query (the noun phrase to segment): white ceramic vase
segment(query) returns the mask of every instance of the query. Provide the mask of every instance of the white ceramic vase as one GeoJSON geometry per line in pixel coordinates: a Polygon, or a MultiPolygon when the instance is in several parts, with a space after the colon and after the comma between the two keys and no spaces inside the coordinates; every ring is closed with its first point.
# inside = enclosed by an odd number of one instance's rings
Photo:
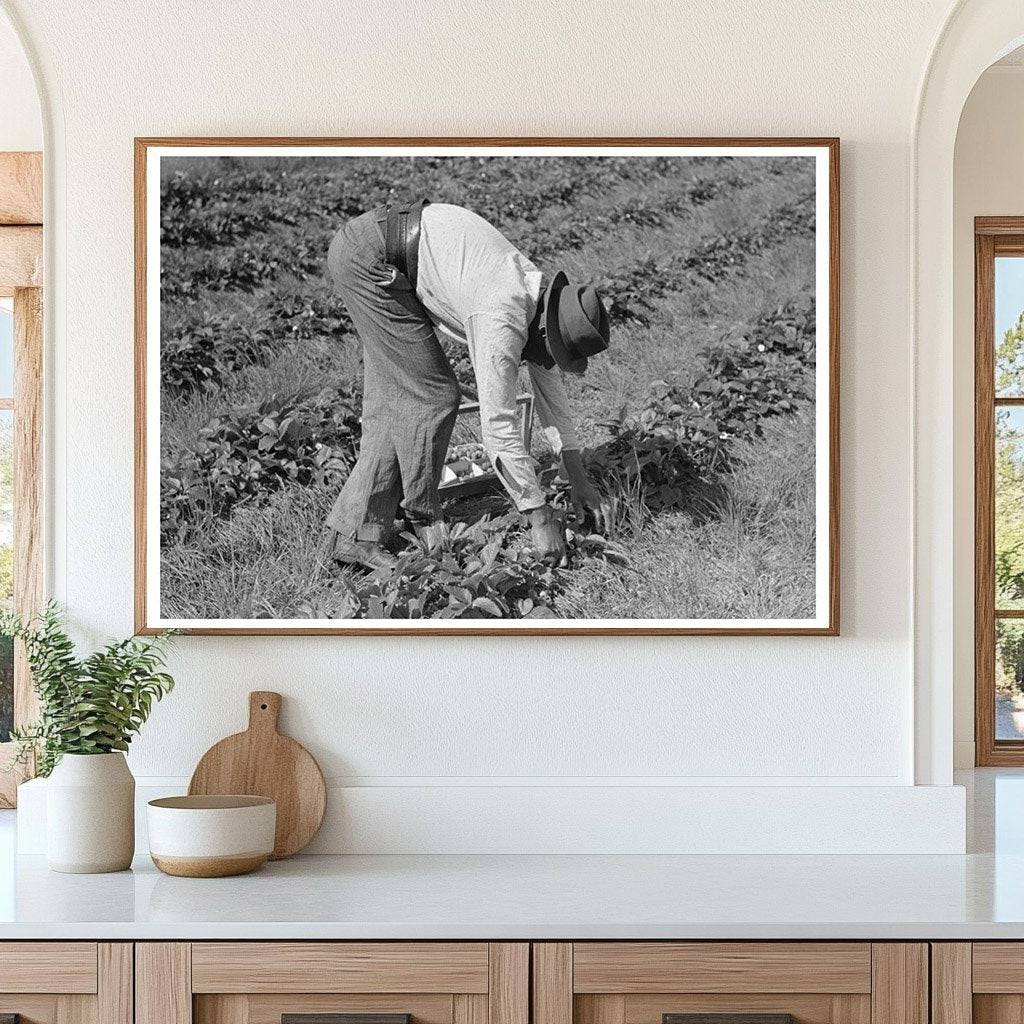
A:
{"type": "Polygon", "coordinates": [[[90,755],[65,754],[47,780],[47,861],[51,870],[69,873],[100,873],[124,870],[130,867],[134,853],[134,817],[135,781],[121,752],[90,755]]]}

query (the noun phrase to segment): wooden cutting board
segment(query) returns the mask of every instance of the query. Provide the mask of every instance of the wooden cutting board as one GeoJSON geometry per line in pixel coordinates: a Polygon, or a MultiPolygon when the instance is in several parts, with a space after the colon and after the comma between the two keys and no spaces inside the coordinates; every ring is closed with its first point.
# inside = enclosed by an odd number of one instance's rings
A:
{"type": "Polygon", "coordinates": [[[272,859],[279,859],[293,855],[308,845],[319,829],[325,812],[326,792],[323,776],[315,759],[296,741],[278,732],[278,722],[283,699],[279,693],[260,691],[249,694],[249,723],[246,731],[229,736],[215,744],[200,760],[193,774],[188,791],[190,795],[233,794],[255,795],[273,798],[278,806],[275,843],[272,859]]]}

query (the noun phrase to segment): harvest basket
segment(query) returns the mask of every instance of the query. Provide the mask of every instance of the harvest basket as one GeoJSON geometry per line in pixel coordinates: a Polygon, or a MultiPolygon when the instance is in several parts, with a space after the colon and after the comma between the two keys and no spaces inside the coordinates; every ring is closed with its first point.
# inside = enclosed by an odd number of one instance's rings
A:
{"type": "MultiPolygon", "coordinates": [[[[467,435],[467,426],[472,416],[479,416],[480,406],[478,402],[469,402],[460,405],[453,434],[453,441],[450,445],[439,488],[441,499],[478,494],[499,483],[498,477],[484,449],[481,441],[476,439],[459,440],[467,435]]],[[[523,393],[516,397],[518,425],[524,448],[528,454],[531,450],[534,409],[533,395],[523,393]]]]}

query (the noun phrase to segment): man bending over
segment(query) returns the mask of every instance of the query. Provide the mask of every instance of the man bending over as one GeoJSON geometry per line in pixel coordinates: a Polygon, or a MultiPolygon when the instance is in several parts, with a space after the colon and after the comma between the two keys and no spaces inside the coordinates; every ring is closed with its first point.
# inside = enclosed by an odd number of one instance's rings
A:
{"type": "Polygon", "coordinates": [[[333,558],[373,569],[395,564],[385,546],[399,508],[415,523],[440,519],[438,487],[460,401],[459,385],[437,334],[467,345],[478,388],[484,444],[499,478],[518,510],[529,518],[534,549],[543,560],[566,565],[565,541],[516,425],[517,376],[521,362],[527,362],[540,423],[569,480],[575,505],[601,532],[609,529],[609,510],[583,466],[560,370],[579,375],[587,368],[588,358],[605,350],[609,343],[608,316],[596,290],[572,283],[561,270],[545,285],[540,271],[489,222],[461,206],[421,202],[409,207],[381,207],[350,220],[331,240],[327,267],[362,342],[364,370],[362,434],[358,459],[326,522],[335,532],[333,558]]]}

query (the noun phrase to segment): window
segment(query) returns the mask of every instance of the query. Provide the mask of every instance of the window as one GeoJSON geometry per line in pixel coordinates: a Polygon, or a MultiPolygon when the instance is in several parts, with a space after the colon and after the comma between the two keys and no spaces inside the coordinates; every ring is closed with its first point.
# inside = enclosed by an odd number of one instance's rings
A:
{"type": "MultiPolygon", "coordinates": [[[[15,609],[24,618],[39,610],[42,588],[41,527],[42,305],[42,156],[37,152],[0,152],[0,606],[15,609]]],[[[0,638],[0,807],[14,805],[17,784],[26,773],[23,769],[11,770],[14,748],[8,743],[11,726],[33,720],[35,707],[24,651],[0,638]]]]}
{"type": "Polygon", "coordinates": [[[976,682],[976,760],[979,765],[1024,765],[1024,218],[978,218],[976,222],[976,411],[975,434],[976,565],[975,624],[976,682]]]}
{"type": "MultiPolygon", "coordinates": [[[[24,617],[38,610],[41,598],[41,476],[39,468],[41,449],[40,425],[41,407],[42,331],[41,291],[37,288],[16,288],[13,299],[0,297],[0,605],[17,610],[24,617]]],[[[10,770],[14,750],[8,743],[11,726],[32,718],[34,709],[29,673],[22,653],[9,641],[0,638],[0,806],[13,806],[17,785],[25,772],[10,770]]]]}
{"type": "MultiPolygon", "coordinates": [[[[13,299],[0,299],[0,607],[9,608],[13,606],[13,560],[14,526],[13,522],[14,440],[13,384],[14,380],[14,316],[13,299]]],[[[12,641],[0,637],[0,743],[7,742],[14,723],[14,653],[12,641]]]]}

